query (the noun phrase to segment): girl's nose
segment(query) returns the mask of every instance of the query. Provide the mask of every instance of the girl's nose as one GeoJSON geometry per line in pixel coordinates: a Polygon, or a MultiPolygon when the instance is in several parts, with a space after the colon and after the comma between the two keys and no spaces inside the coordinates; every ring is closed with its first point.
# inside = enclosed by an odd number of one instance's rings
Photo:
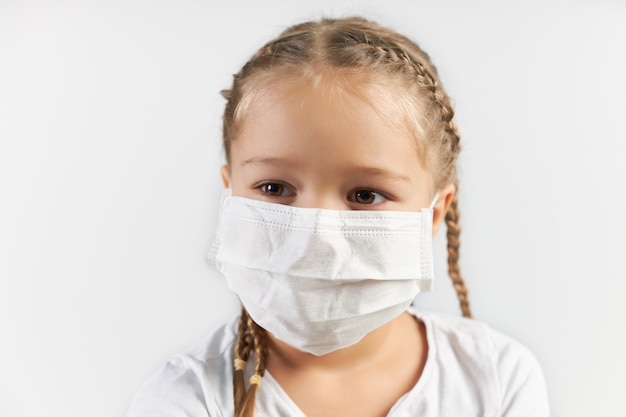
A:
{"type": "Polygon", "coordinates": [[[291,205],[296,207],[305,208],[315,208],[337,210],[348,210],[349,208],[346,200],[339,195],[332,193],[307,193],[304,195],[300,195],[291,205]]]}

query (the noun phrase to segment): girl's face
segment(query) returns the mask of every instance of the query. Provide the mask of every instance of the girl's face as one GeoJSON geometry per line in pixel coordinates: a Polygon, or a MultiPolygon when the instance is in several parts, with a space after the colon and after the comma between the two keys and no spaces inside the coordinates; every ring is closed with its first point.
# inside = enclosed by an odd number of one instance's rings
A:
{"type": "MultiPolygon", "coordinates": [[[[432,175],[426,171],[419,157],[415,141],[398,116],[382,107],[377,110],[364,100],[346,92],[333,96],[302,82],[285,91],[262,96],[250,106],[231,145],[230,166],[225,166],[222,171],[225,184],[232,186],[232,195],[300,207],[346,210],[377,210],[418,211],[430,205],[435,193],[432,175]]],[[[435,209],[434,230],[439,223],[454,189],[444,190],[435,209]]]]}

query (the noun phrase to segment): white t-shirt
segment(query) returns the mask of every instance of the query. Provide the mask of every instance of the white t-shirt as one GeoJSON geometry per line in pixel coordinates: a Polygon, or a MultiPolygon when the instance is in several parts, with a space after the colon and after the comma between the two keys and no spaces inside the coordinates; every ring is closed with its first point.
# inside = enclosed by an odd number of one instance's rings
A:
{"type": "MultiPolygon", "coordinates": [[[[546,417],[550,415],[543,374],[534,356],[522,345],[478,321],[409,310],[425,323],[428,346],[428,355],[422,375],[413,389],[400,398],[389,412],[388,417],[445,417],[546,417]]],[[[237,323],[236,317],[183,354],[174,355],[137,394],[126,417],[232,417],[234,413],[233,404],[232,365],[237,323]]],[[[266,372],[256,396],[255,417],[274,417],[278,416],[305,417],[268,371],[266,372]]]]}

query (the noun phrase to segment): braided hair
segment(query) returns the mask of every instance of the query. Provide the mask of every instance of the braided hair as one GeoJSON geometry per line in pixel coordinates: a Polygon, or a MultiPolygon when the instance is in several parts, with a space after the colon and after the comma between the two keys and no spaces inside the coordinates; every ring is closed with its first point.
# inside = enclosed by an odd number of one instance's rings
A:
{"type": "MultiPolygon", "coordinates": [[[[269,84],[276,88],[276,81],[296,75],[315,83],[330,85],[348,79],[369,88],[397,86],[402,88],[377,90],[376,99],[392,101],[415,138],[420,157],[433,176],[437,190],[451,184],[458,188],[456,163],[460,148],[460,137],[455,123],[452,102],[441,85],[437,71],[427,54],[414,42],[392,30],[360,17],[340,18],[306,22],[289,27],[276,38],[263,46],[234,76],[232,87],[221,92],[227,101],[223,119],[223,144],[228,164],[230,160],[231,142],[237,138],[237,131],[250,106],[269,84]],[[389,91],[400,93],[389,97],[389,91]]],[[[256,392],[264,374],[268,353],[266,332],[256,324],[244,308],[241,313],[235,349],[234,397],[236,417],[253,417],[256,392]],[[246,390],[243,371],[252,355],[254,359],[254,373],[246,390]]],[[[459,266],[459,239],[460,233],[458,200],[456,192],[446,212],[448,269],[464,317],[472,317],[466,288],[459,266]]],[[[355,88],[344,82],[342,88],[355,88]]]]}

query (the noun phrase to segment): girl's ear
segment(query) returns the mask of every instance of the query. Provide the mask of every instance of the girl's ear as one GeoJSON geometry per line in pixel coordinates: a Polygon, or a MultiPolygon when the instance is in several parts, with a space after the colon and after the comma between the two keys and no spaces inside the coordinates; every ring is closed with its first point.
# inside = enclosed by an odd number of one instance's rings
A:
{"type": "Polygon", "coordinates": [[[456,188],[454,184],[450,184],[442,189],[439,195],[438,199],[433,208],[433,218],[432,233],[433,239],[438,231],[441,224],[445,218],[446,213],[451,203],[456,191],[456,188]]]}
{"type": "Polygon", "coordinates": [[[230,173],[229,166],[224,164],[221,168],[221,175],[223,183],[225,188],[229,188],[230,186],[230,173]]]}

